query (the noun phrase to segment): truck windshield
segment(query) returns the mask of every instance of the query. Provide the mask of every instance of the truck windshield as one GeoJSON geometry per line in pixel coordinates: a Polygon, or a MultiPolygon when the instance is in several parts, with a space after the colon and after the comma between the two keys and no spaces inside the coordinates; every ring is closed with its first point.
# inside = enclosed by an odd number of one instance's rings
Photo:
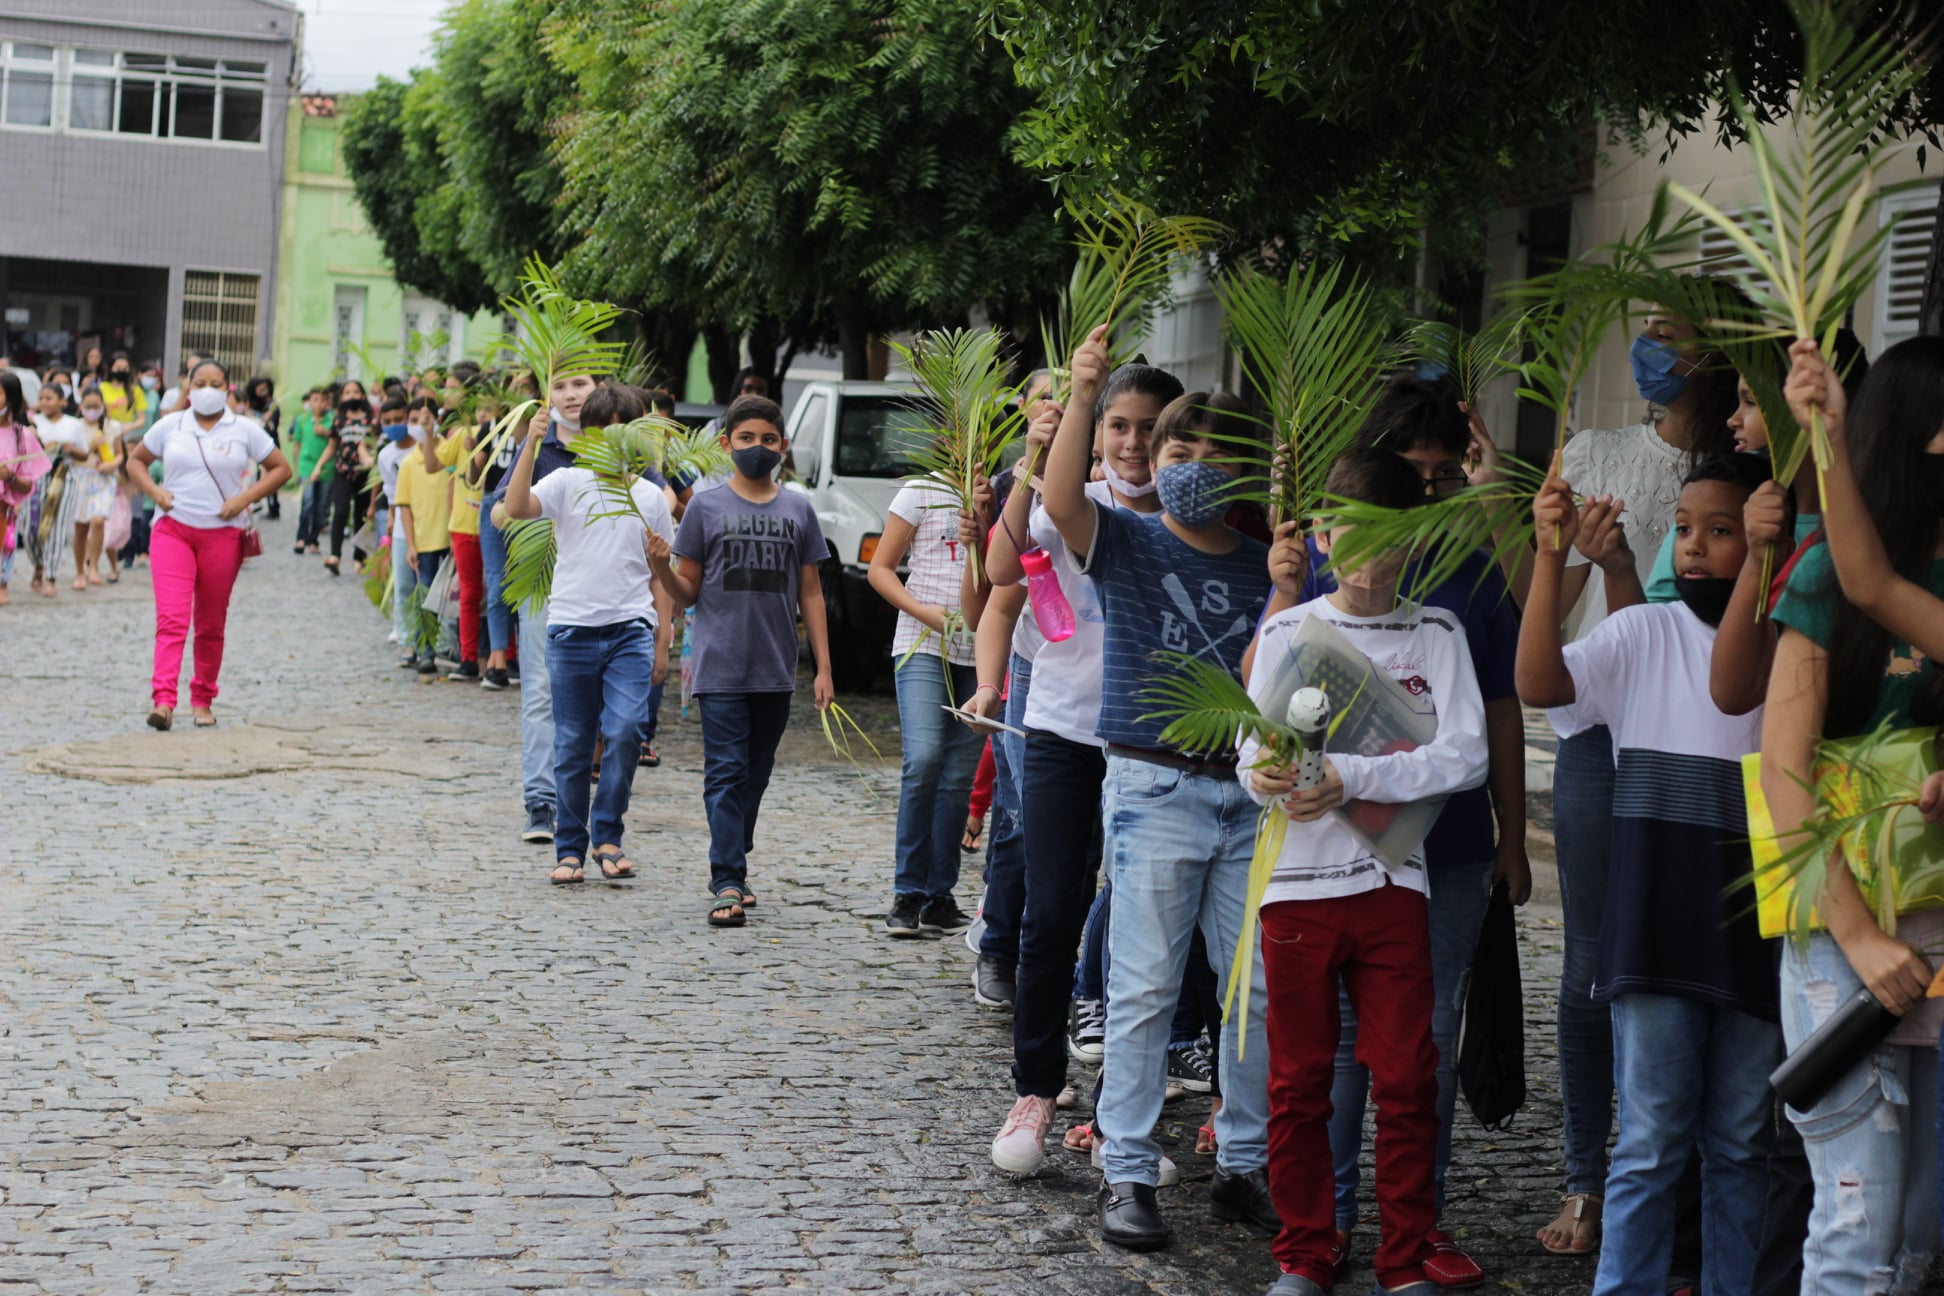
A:
{"type": "Polygon", "coordinates": [[[842,401],[836,451],[836,471],[841,476],[901,479],[914,473],[910,456],[923,446],[931,435],[924,429],[925,417],[906,397],[846,395],[842,401]]]}

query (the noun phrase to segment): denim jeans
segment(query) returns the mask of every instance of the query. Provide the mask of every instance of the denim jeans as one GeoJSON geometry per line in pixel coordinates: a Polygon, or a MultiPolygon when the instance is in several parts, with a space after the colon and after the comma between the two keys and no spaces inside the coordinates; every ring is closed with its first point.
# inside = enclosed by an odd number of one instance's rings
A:
{"type": "Polygon", "coordinates": [[[326,479],[306,480],[301,491],[296,543],[307,545],[316,544],[324,529],[329,515],[332,482],[326,479]]]}
{"type": "MultiPolygon", "coordinates": [[[[514,641],[514,612],[504,601],[503,592],[506,557],[506,543],[503,532],[490,520],[492,506],[504,497],[501,492],[482,498],[479,536],[485,592],[485,609],[488,632],[488,652],[505,652],[514,641]]],[[[539,618],[544,625],[544,613],[539,618]]]]}
{"type": "MultiPolygon", "coordinates": [[[[1233,778],[1206,777],[1138,760],[1109,755],[1104,786],[1105,862],[1116,895],[1108,942],[1106,1041],[1095,1128],[1104,1139],[1105,1181],[1157,1184],[1161,1151],[1153,1133],[1166,1095],[1167,1044],[1196,925],[1203,931],[1224,989],[1241,928],[1259,810],[1233,778]]],[[[1236,1175],[1266,1167],[1269,1057],[1264,1027],[1267,998],[1258,943],[1243,1057],[1236,1057],[1243,1033],[1235,1021],[1223,1026],[1220,1044],[1224,1073],[1224,1105],[1215,1120],[1219,1166],[1236,1175]]]]}
{"type": "MultiPolygon", "coordinates": [[[[1478,945],[1478,936],[1489,899],[1493,860],[1460,862],[1428,859],[1430,952],[1434,997],[1430,1031],[1437,1054],[1437,1111],[1439,1126],[1433,1164],[1438,1208],[1442,1213],[1457,1097],[1456,1042],[1462,1007],[1461,989],[1478,945]]],[[[1363,1121],[1370,1080],[1368,1070],[1356,1060],[1357,1021],[1347,993],[1340,990],[1341,1035],[1338,1049],[1329,1136],[1335,1171],[1337,1228],[1351,1230],[1357,1220],[1363,1121]]]]}
{"type": "Polygon", "coordinates": [[[1771,1092],[1766,1081],[1783,1056],[1780,1026],[1736,1009],[1671,995],[1626,993],[1610,1002],[1620,1120],[1603,1210],[1601,1256],[1593,1289],[1597,1296],[1663,1296],[1667,1290],[1676,1220],[1675,1188],[1697,1146],[1702,1165],[1703,1296],[1743,1296],[1752,1286],[1766,1197],[1771,1092]]]}
{"type": "Polygon", "coordinates": [[[896,671],[896,686],[903,745],[902,771],[897,820],[894,891],[897,896],[915,895],[928,900],[949,898],[958,883],[961,847],[973,779],[984,742],[980,735],[942,710],[956,698],[962,705],[976,686],[976,670],[970,665],[946,664],[938,655],[919,652],[896,671]],[[948,696],[945,671],[953,676],[948,696]]]}
{"type": "Polygon", "coordinates": [[[1013,1077],[1017,1094],[1053,1098],[1064,1088],[1067,1067],[1066,1034],[1075,954],[1097,872],[1101,846],[1100,800],[1106,760],[1102,749],[1031,729],[1024,742],[1023,808],[1025,877],[1013,1019],[1013,1077]]]}
{"type": "MultiPolygon", "coordinates": [[[[1804,1143],[1815,1181],[1815,1200],[1804,1250],[1803,1292],[1884,1292],[1893,1296],[1918,1291],[1939,1241],[1938,1143],[1932,1115],[1938,1104],[1938,1050],[1886,1044],[1858,1063],[1808,1112],[1789,1110],[1804,1143]]],[[[1818,932],[1804,953],[1786,950],[1782,960],[1781,999],[1784,1035],[1793,1050],[1862,985],[1833,938],[1818,932]]]]}
{"type": "Polygon", "coordinates": [[[430,588],[448,551],[444,550],[429,551],[421,549],[416,560],[418,584],[430,588]]]}
{"type": "Polygon", "coordinates": [[[589,845],[620,845],[638,759],[640,725],[653,668],[653,635],[644,619],[603,626],[549,626],[546,635],[549,672],[553,680],[554,762],[557,791],[555,842],[557,858],[586,858],[589,845]],[[597,734],[605,743],[599,786],[590,793],[593,748],[597,734]]]}
{"type": "Polygon", "coordinates": [[[642,730],[641,742],[645,745],[652,745],[658,732],[660,710],[665,690],[665,681],[652,686],[648,697],[647,710],[642,730]]]}
{"type": "MultiPolygon", "coordinates": [[[[1025,901],[1025,868],[1022,807],[1024,740],[1019,734],[1001,733],[993,735],[991,743],[995,767],[993,809],[988,831],[981,915],[985,923],[980,942],[980,955],[997,960],[1009,968],[1016,968],[1019,956],[1019,927],[1025,901]]],[[[1007,724],[1021,728],[1031,675],[1031,664],[1014,654],[1010,659],[1004,718],[1007,724]]]]}
{"type": "Polygon", "coordinates": [[[704,757],[704,801],[710,836],[710,895],[717,895],[729,887],[743,888],[747,880],[747,854],[753,847],[759,809],[773,770],[775,755],[789,718],[792,694],[780,692],[758,693],[712,693],[695,695],[701,716],[704,757]]]}
{"type": "MultiPolygon", "coordinates": [[[[550,668],[548,664],[547,605],[543,603],[518,619],[521,673],[521,729],[523,804],[529,812],[543,810],[553,814],[557,801],[553,754],[555,730],[550,668]]],[[[591,762],[591,738],[587,755],[591,762]]]]}
{"type": "Polygon", "coordinates": [[[1607,882],[1613,797],[1614,756],[1610,731],[1601,725],[1559,743],[1553,790],[1556,844],[1564,925],[1561,989],[1558,996],[1557,1033],[1568,1193],[1601,1193],[1607,1178],[1607,1141],[1611,1129],[1614,1086],[1613,1031],[1607,1006],[1593,1002],[1591,994],[1607,882]]]}
{"type": "Polygon", "coordinates": [[[1094,896],[1088,911],[1082,933],[1080,955],[1074,972],[1072,994],[1075,999],[1103,1002],[1106,997],[1108,956],[1107,937],[1111,926],[1112,884],[1110,877],[1094,896]]]}
{"type": "Polygon", "coordinates": [[[403,544],[395,540],[388,550],[393,578],[393,595],[392,614],[398,645],[407,656],[420,656],[420,647],[417,641],[417,626],[410,606],[412,593],[420,583],[417,569],[414,563],[408,559],[403,544]]]}

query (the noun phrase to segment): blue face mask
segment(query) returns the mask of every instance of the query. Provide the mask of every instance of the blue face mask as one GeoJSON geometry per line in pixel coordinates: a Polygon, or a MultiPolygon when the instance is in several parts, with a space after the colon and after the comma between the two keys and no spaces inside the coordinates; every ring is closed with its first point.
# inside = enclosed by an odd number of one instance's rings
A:
{"type": "Polygon", "coordinates": [[[1630,353],[1630,361],[1637,390],[1643,399],[1661,405],[1669,405],[1683,393],[1689,381],[1689,374],[1674,372],[1683,360],[1680,351],[1670,344],[1643,335],[1635,336],[1630,353]]]}
{"type": "Polygon", "coordinates": [[[1219,464],[1204,459],[1166,465],[1155,474],[1155,483],[1162,506],[1178,523],[1191,528],[1204,526],[1222,517],[1231,502],[1235,481],[1219,464]]]}
{"type": "Polygon", "coordinates": [[[382,425],[382,433],[386,441],[390,443],[396,443],[404,441],[407,437],[409,430],[409,425],[403,423],[382,425]]]}

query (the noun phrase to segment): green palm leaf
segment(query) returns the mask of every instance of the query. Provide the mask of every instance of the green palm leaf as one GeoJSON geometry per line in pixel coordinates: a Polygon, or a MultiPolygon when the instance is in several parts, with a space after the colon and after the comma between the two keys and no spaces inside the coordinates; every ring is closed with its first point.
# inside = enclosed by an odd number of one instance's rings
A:
{"type": "MultiPolygon", "coordinates": [[[[913,402],[927,424],[916,430],[930,435],[930,441],[909,457],[915,470],[910,484],[948,497],[937,506],[972,511],[978,480],[998,472],[1007,448],[1022,435],[1025,415],[1017,400],[1019,389],[1007,382],[1008,365],[1003,353],[1003,335],[995,328],[927,332],[918,336],[910,347],[891,343],[918,388],[913,402]]],[[[976,549],[968,556],[975,582],[983,582],[976,549]]]]}
{"type": "Polygon", "coordinates": [[[722,448],[719,434],[704,427],[692,428],[677,423],[666,431],[661,469],[666,477],[694,481],[733,471],[733,462],[727,451],[722,448]]]}
{"type": "MultiPolygon", "coordinates": [[[[1916,87],[1927,70],[1913,54],[1912,34],[1889,23],[1866,31],[1853,22],[1852,7],[1825,0],[1791,0],[1804,45],[1803,72],[1788,113],[1777,125],[1731,80],[1728,101],[1743,127],[1763,198],[1752,210],[1731,215],[1694,190],[1669,181],[1664,190],[1729,238],[1752,269],[1746,284],[1762,315],[1787,324],[1797,338],[1819,338],[1827,355],[1833,353],[1834,334],[1853,305],[1871,286],[1891,226],[1869,219],[1882,195],[1902,186],[1877,187],[1876,174],[1903,143],[1882,136],[1879,126],[1916,87]]],[[[1778,480],[1790,481],[1811,453],[1820,471],[1828,463],[1829,445],[1818,420],[1803,438],[1787,420],[1780,439],[1770,424],[1771,452],[1778,480]]]]}
{"type": "Polygon", "coordinates": [[[1434,367],[1455,385],[1462,400],[1475,408],[1483,386],[1493,378],[1516,367],[1525,321],[1518,311],[1501,311],[1476,332],[1469,333],[1451,323],[1423,320],[1408,329],[1404,344],[1409,355],[1420,364],[1434,367]]]}
{"type": "Polygon", "coordinates": [[[524,615],[537,615],[549,600],[557,553],[553,522],[544,518],[512,519],[504,529],[506,556],[502,589],[503,602],[524,615]]]}
{"type": "Polygon", "coordinates": [[[1299,752],[1302,745],[1293,728],[1264,716],[1241,683],[1224,668],[1185,654],[1162,652],[1150,659],[1167,673],[1156,674],[1136,696],[1153,709],[1140,719],[1165,722],[1161,739],[1179,750],[1194,753],[1233,752],[1243,737],[1251,737],[1264,746],[1281,753],[1299,752]]]}
{"type": "Polygon", "coordinates": [[[1346,277],[1341,263],[1323,265],[1293,266],[1281,280],[1245,264],[1220,278],[1214,287],[1245,374],[1268,407],[1279,463],[1279,481],[1272,502],[1278,518],[1302,518],[1317,501],[1330,466],[1351,445],[1380,393],[1385,374],[1401,356],[1390,338],[1389,321],[1370,285],[1354,274],[1346,277]]]}

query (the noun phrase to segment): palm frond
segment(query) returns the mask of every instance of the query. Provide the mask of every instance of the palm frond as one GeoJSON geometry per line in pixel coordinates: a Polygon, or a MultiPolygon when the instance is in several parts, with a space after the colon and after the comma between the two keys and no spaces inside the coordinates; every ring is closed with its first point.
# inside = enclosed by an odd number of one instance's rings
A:
{"type": "MultiPolygon", "coordinates": [[[[1787,114],[1776,125],[1732,79],[1727,99],[1743,126],[1762,200],[1744,213],[1727,213],[1703,194],[1669,181],[1664,190],[1726,236],[1751,267],[1745,284],[1762,314],[1787,324],[1796,338],[1817,338],[1829,354],[1844,317],[1876,280],[1878,263],[1892,227],[1869,219],[1883,194],[1902,186],[1877,187],[1876,174],[1903,143],[1883,136],[1880,125],[1919,84],[1927,68],[1913,53],[1915,34],[1891,23],[1860,27],[1854,7],[1829,0],[1792,0],[1791,9],[1803,37],[1803,71],[1787,114]]],[[[1805,437],[1769,432],[1778,480],[1791,480],[1807,455],[1813,453],[1819,474],[1828,461],[1829,444],[1818,419],[1805,437]]]]}
{"type": "Polygon", "coordinates": [[[1149,659],[1160,669],[1136,695],[1141,702],[1154,708],[1140,719],[1164,722],[1163,741],[1184,752],[1209,753],[1233,751],[1246,736],[1281,754],[1300,752],[1301,744],[1296,731],[1285,723],[1264,716],[1241,682],[1224,668],[1187,654],[1160,652],[1149,659]]]}
{"type": "Polygon", "coordinates": [[[1279,482],[1272,500],[1278,519],[1302,518],[1319,497],[1330,465],[1351,445],[1379,395],[1386,374],[1401,354],[1390,338],[1387,318],[1372,287],[1355,274],[1346,277],[1341,264],[1293,266],[1282,280],[1245,265],[1218,279],[1214,287],[1245,374],[1267,404],[1279,461],[1279,482]]]}
{"type": "Polygon", "coordinates": [[[332,371],[333,379],[353,378],[364,384],[375,382],[384,377],[384,368],[378,363],[368,338],[354,343],[346,338],[341,344],[349,359],[357,360],[359,374],[352,375],[348,364],[337,364],[332,371]]]}
{"type": "MultiPolygon", "coordinates": [[[[918,336],[910,347],[891,343],[902,364],[911,372],[917,390],[913,403],[927,424],[916,430],[929,434],[930,440],[909,457],[914,469],[910,484],[948,496],[950,507],[972,511],[978,480],[998,473],[1006,451],[1023,432],[1025,415],[1017,400],[1018,389],[1007,382],[1008,365],[1003,355],[1003,335],[995,328],[927,332],[918,336]]],[[[976,549],[968,556],[975,582],[984,582],[976,549]]]]}
{"type": "Polygon", "coordinates": [[[1415,601],[1452,579],[1474,551],[1486,551],[1498,561],[1525,562],[1532,551],[1535,528],[1532,518],[1532,505],[1546,478],[1546,472],[1510,459],[1501,466],[1501,479],[1405,509],[1397,509],[1331,496],[1316,513],[1316,526],[1334,532],[1329,568],[1351,571],[1382,555],[1400,552],[1411,554],[1413,567],[1402,594],[1415,601]]]}
{"type": "Polygon", "coordinates": [[[400,355],[400,368],[403,373],[418,373],[435,361],[442,360],[450,347],[450,336],[447,330],[438,328],[428,333],[413,329],[408,333],[405,345],[400,355]]]}
{"type": "Polygon", "coordinates": [[[1437,376],[1448,378],[1456,387],[1462,400],[1475,408],[1485,383],[1516,366],[1524,323],[1521,312],[1502,310],[1475,332],[1468,333],[1454,324],[1423,319],[1406,332],[1405,345],[1408,354],[1420,367],[1434,370],[1437,376]]]}
{"type": "Polygon", "coordinates": [[[679,423],[666,431],[661,471],[672,480],[679,479],[694,481],[733,471],[733,462],[727,451],[722,448],[718,434],[704,427],[690,428],[679,423]]]}
{"type": "Polygon", "coordinates": [[[545,518],[513,519],[504,528],[506,555],[501,596],[505,604],[525,615],[537,615],[550,599],[551,584],[557,557],[557,549],[553,523],[545,518]]]}
{"type": "Polygon", "coordinates": [[[1074,213],[1078,256],[1052,318],[1043,317],[1041,330],[1047,365],[1054,372],[1056,397],[1064,402],[1070,376],[1064,366],[1094,328],[1108,324],[1107,348],[1112,365],[1124,363],[1170,297],[1173,274],[1185,260],[1217,243],[1227,231],[1218,222],[1195,216],[1162,216],[1149,207],[1115,193],[1095,208],[1074,213]]]}

